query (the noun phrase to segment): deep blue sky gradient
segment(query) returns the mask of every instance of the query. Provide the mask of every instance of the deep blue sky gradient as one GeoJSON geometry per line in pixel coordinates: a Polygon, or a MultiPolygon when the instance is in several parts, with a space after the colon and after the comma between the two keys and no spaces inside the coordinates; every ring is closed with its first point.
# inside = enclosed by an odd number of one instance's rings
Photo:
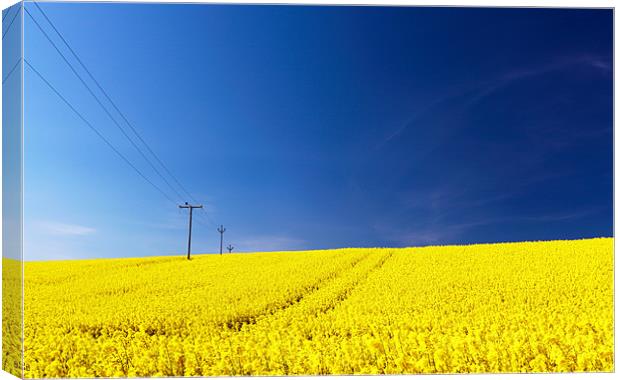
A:
{"type": "MultiPolygon", "coordinates": [[[[305,249],[368,246],[394,246],[559,239],[612,236],[612,10],[359,7],[254,6],[39,3],[136,128],[192,194],[205,204],[210,222],[203,216],[194,231],[196,252],[215,252],[220,244],[215,225],[226,225],[226,243],[233,243],[239,251],[305,249]]],[[[142,180],[89,130],[29,69],[25,69],[26,260],[45,259],[180,254],[186,245],[186,215],[142,180]]],[[[97,127],[163,189],[165,185],[130,146],[27,16],[25,20],[25,56],[97,127]]],[[[53,33],[32,2],[25,6],[53,37],[53,33]]]]}

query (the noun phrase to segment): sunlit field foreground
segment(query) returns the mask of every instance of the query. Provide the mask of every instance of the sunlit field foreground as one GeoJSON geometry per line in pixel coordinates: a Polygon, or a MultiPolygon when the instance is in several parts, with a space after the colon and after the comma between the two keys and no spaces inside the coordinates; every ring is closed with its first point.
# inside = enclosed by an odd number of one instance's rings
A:
{"type": "Polygon", "coordinates": [[[297,374],[391,374],[412,373],[613,371],[613,242],[612,238],[584,240],[397,249],[350,249],[319,251],[212,255],[197,255],[189,262],[183,257],[35,262],[25,263],[25,377],[272,375],[297,374]]]}

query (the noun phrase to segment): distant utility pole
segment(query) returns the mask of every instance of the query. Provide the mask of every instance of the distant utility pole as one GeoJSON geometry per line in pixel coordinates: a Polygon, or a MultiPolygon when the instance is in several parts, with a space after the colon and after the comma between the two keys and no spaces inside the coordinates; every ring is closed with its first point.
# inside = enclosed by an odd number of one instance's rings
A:
{"type": "Polygon", "coordinates": [[[226,230],[223,226],[222,224],[217,230],[220,234],[221,235],[220,244],[220,255],[222,254],[223,242],[223,234],[226,230]]]}
{"type": "Polygon", "coordinates": [[[230,254],[234,248],[234,245],[233,247],[230,243],[227,247],[227,248],[229,252],[230,254]]]}
{"type": "Polygon", "coordinates": [[[188,244],[187,255],[187,259],[190,260],[191,248],[192,226],[192,221],[193,209],[196,208],[201,208],[204,206],[200,205],[191,205],[187,203],[189,202],[185,202],[184,205],[179,205],[179,208],[185,208],[189,209],[189,227],[188,244]]]}

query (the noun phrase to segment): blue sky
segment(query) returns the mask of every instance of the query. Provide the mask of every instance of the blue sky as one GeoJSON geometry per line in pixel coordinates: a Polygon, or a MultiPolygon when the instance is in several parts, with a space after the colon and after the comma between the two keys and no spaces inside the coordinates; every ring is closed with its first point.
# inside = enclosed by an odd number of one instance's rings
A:
{"type": "MultiPolygon", "coordinates": [[[[194,228],[194,252],[216,252],[219,246],[218,224],[226,225],[225,242],[234,244],[238,251],[289,250],[368,246],[397,246],[580,238],[612,235],[612,14],[611,10],[413,8],[40,3],[43,9],[137,130],[189,191],[206,206],[194,228]]],[[[62,103],[30,69],[25,68],[25,256],[26,260],[183,254],[186,247],[187,215],[143,180],[62,103]]],[[[103,112],[27,15],[25,19],[25,57],[96,127],[163,190],[167,188],[103,112]]],[[[62,48],[62,45],[32,2],[25,6],[62,48]]]]}

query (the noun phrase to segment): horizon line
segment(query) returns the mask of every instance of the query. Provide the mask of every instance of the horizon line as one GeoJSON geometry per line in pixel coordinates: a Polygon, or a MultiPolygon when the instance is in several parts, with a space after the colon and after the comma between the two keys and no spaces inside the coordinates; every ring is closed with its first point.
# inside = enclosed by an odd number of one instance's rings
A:
{"type": "MultiPolygon", "coordinates": [[[[587,237],[568,239],[530,240],[491,242],[482,242],[459,244],[433,244],[398,247],[381,246],[367,247],[343,247],[320,249],[275,250],[263,251],[254,251],[227,253],[222,253],[221,256],[228,255],[242,255],[266,253],[286,253],[309,252],[345,250],[368,249],[392,249],[397,250],[426,248],[443,247],[462,247],[480,245],[520,244],[521,243],[538,243],[568,241],[592,240],[603,239],[614,239],[614,236],[600,236],[596,237],[587,237]]],[[[109,257],[98,257],[86,258],[64,259],[22,260],[6,257],[2,257],[3,260],[27,262],[32,263],[57,262],[66,261],[86,261],[101,260],[146,259],[167,258],[180,257],[186,260],[186,252],[166,255],[131,256],[109,257]]],[[[192,256],[200,256],[221,255],[219,252],[192,253],[192,256]]]]}

